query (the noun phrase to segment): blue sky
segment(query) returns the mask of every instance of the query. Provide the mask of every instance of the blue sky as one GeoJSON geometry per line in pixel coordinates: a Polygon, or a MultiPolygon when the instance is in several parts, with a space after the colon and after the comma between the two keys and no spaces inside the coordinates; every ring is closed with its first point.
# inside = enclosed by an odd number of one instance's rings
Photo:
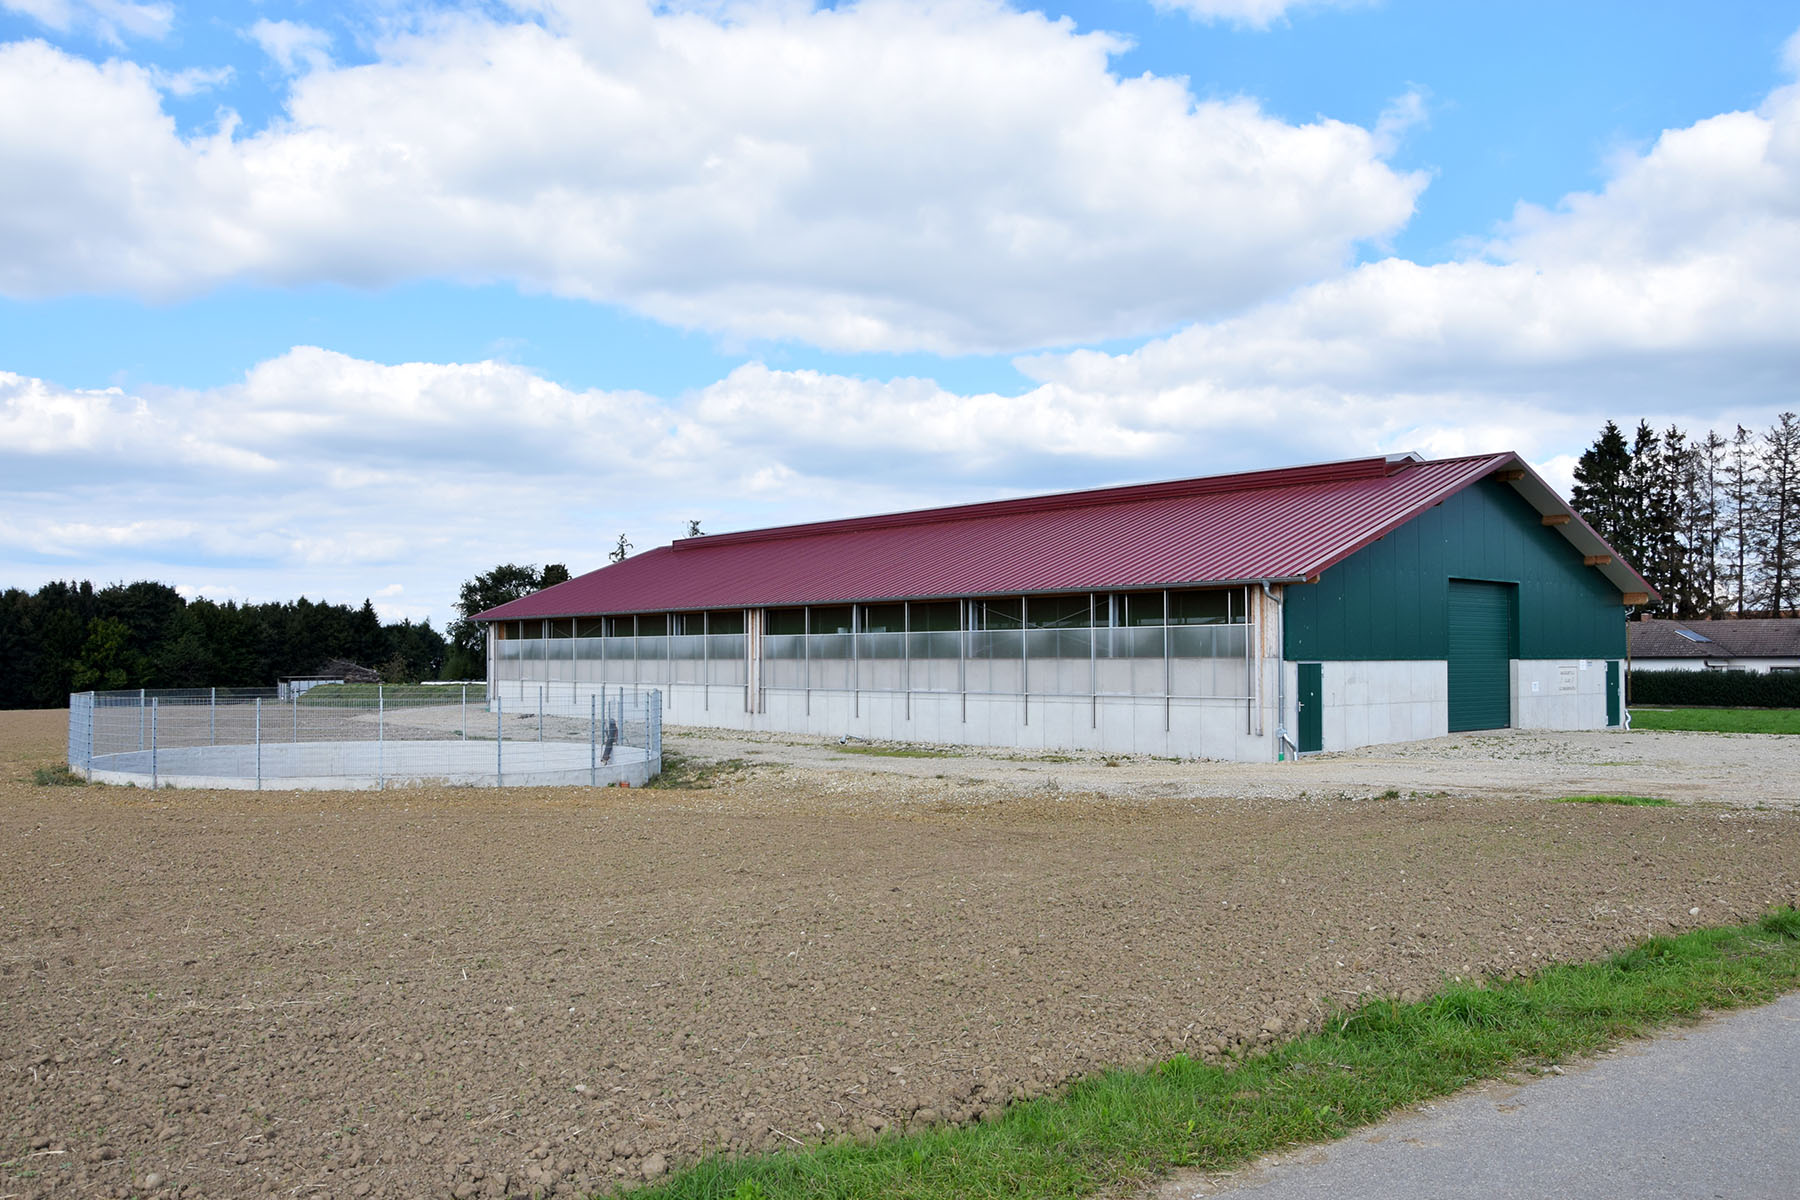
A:
{"type": "Polygon", "coordinates": [[[1516,447],[1557,480],[1603,419],[1767,425],[1795,367],[1798,13],[1790,4],[1469,5],[1208,0],[1011,7],[979,0],[810,7],[804,4],[182,4],[158,0],[0,0],[0,184],[0,583],[151,577],[214,596],[374,598],[389,614],[446,618],[456,581],[504,559],[596,566],[618,531],[653,546],[694,515],[713,528],[1407,448],[1443,453],[1516,447]]]}

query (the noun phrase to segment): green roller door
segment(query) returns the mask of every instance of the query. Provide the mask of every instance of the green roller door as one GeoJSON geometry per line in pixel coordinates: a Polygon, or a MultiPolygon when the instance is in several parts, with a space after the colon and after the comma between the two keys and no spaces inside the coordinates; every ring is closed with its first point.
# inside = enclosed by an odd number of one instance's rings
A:
{"type": "Polygon", "coordinates": [[[1448,726],[1451,731],[1495,729],[1510,726],[1510,662],[1513,640],[1513,589],[1512,585],[1453,580],[1448,583],[1448,726]]]}

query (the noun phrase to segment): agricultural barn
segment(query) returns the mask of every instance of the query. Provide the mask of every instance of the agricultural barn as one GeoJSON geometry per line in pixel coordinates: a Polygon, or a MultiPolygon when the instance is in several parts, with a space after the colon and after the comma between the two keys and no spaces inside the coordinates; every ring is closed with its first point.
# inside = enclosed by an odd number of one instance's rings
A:
{"type": "Polygon", "coordinates": [[[1003,747],[1080,748],[1253,761],[1498,727],[1595,728],[1619,724],[1628,606],[1646,603],[1651,589],[1515,453],[1432,461],[1405,455],[1079,492],[693,538],[653,550],[480,614],[488,629],[488,674],[499,695],[523,700],[604,683],[661,687],[671,723],[1003,747]]]}

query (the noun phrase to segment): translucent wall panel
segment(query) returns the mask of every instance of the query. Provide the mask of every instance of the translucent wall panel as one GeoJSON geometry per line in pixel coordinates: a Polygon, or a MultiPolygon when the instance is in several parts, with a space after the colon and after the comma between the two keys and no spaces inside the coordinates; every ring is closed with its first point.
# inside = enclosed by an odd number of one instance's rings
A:
{"type": "Polygon", "coordinates": [[[913,690],[950,692],[957,691],[960,686],[960,671],[958,661],[954,658],[914,658],[911,663],[911,683],[913,690]]]}
{"type": "Polygon", "coordinates": [[[909,634],[909,656],[915,660],[930,659],[946,659],[954,661],[960,656],[961,634],[954,632],[931,632],[909,634]]]}
{"type": "Polygon", "coordinates": [[[668,638],[670,654],[673,660],[673,681],[694,683],[705,682],[703,657],[705,650],[705,638],[699,635],[682,635],[668,638]]]}
{"type": "Polygon", "coordinates": [[[708,634],[708,643],[707,656],[714,661],[729,659],[744,659],[747,653],[746,638],[742,633],[716,633],[708,634]]]}
{"type": "Polygon", "coordinates": [[[871,660],[904,658],[906,652],[905,641],[906,635],[898,632],[856,634],[857,657],[871,660]]]}
{"type": "Polygon", "coordinates": [[[1206,625],[1174,626],[1169,631],[1171,656],[1179,658],[1243,658],[1247,651],[1249,627],[1244,625],[1221,625],[1206,625]]]}
{"type": "Polygon", "coordinates": [[[747,661],[740,655],[735,657],[720,659],[715,657],[706,665],[707,673],[707,682],[717,685],[728,685],[741,686],[746,682],[747,672],[747,661]]]}
{"type": "Polygon", "coordinates": [[[814,660],[848,659],[852,657],[852,634],[844,633],[814,635],[808,638],[807,657],[814,660]]]}
{"type": "Polygon", "coordinates": [[[905,663],[896,656],[876,659],[863,659],[856,663],[858,686],[861,690],[877,691],[899,691],[905,688],[905,663]]]}
{"type": "MultiPolygon", "coordinates": [[[[848,657],[825,658],[815,657],[808,664],[808,686],[814,689],[837,690],[849,690],[852,685],[851,662],[848,657]]],[[[827,638],[812,638],[814,644],[827,638]]],[[[848,635],[844,635],[844,641],[848,643],[848,635]]]]}

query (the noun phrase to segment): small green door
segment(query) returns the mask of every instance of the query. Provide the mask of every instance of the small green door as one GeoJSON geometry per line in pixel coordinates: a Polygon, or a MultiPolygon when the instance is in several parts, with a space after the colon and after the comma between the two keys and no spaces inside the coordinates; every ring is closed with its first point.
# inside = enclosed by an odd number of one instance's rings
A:
{"type": "Polygon", "coordinates": [[[1298,665],[1297,726],[1297,745],[1300,752],[1314,752],[1322,750],[1322,663],[1302,663],[1298,665]]]}
{"type": "Polygon", "coordinates": [[[1620,663],[1616,661],[1608,661],[1606,675],[1607,696],[1606,701],[1607,723],[1608,727],[1618,727],[1621,723],[1621,676],[1620,663]]]}
{"type": "Polygon", "coordinates": [[[1511,660],[1513,640],[1513,586],[1506,584],[1451,579],[1448,586],[1448,727],[1451,732],[1505,728],[1511,725],[1511,660]]]}

